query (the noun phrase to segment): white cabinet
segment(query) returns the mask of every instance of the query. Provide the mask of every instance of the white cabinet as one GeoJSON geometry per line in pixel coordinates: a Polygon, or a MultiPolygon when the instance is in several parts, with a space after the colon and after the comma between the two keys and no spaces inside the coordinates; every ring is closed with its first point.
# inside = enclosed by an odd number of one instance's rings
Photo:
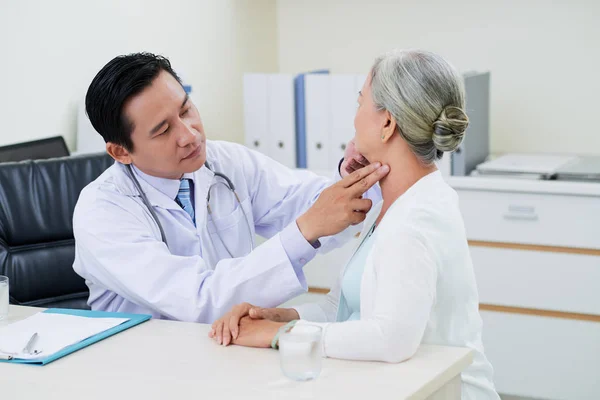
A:
{"type": "Polygon", "coordinates": [[[596,400],[600,398],[600,323],[488,311],[481,311],[484,326],[483,337],[485,352],[494,368],[494,381],[500,393],[538,399],[584,400],[596,400]]]}
{"type": "Polygon", "coordinates": [[[502,191],[459,189],[461,209],[470,240],[532,244],[579,248],[600,249],[600,224],[591,223],[590,217],[596,215],[600,220],[600,198],[596,197],[541,193],[519,193],[502,191]]]}
{"type": "Polygon", "coordinates": [[[481,303],[496,305],[585,314],[600,315],[600,257],[591,255],[569,254],[545,251],[504,248],[491,248],[471,245],[471,252],[481,303]]]}
{"type": "Polygon", "coordinates": [[[500,393],[547,399],[600,399],[600,203],[600,184],[511,180],[494,178],[450,177],[448,181],[458,193],[473,260],[484,324],[483,339],[486,353],[495,370],[495,383],[500,393]]]}

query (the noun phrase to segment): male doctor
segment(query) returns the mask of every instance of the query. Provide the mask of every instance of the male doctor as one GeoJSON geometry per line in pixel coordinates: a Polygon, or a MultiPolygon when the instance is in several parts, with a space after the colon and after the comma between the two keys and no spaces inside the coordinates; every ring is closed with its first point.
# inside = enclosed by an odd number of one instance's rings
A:
{"type": "MultiPolygon", "coordinates": [[[[75,209],[73,222],[76,247],[74,270],[85,279],[90,291],[88,303],[92,309],[150,314],[156,318],[211,323],[237,304],[246,302],[265,307],[274,307],[307,290],[302,268],[317,252],[339,246],[352,235],[348,226],[361,223],[372,204],[381,194],[372,186],[388,172],[387,166],[371,164],[356,154],[348,154],[340,168],[347,176],[335,183],[308,172],[289,169],[263,155],[237,144],[206,140],[200,116],[167,59],[146,52],[115,57],[93,79],[86,96],[86,110],[92,124],[105,140],[107,151],[117,162],[82,191],[75,209]],[[255,233],[269,239],[259,246],[255,246],[255,233]]],[[[223,114],[223,118],[236,118],[240,116],[223,114]]]]}

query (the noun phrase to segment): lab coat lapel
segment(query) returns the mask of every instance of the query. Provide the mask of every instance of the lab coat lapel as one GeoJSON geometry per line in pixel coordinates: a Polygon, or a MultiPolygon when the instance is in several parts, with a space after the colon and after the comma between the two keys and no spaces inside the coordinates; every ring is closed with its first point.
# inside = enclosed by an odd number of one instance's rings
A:
{"type": "MultiPolygon", "coordinates": [[[[166,209],[179,210],[181,209],[173,199],[169,199],[166,195],[158,190],[148,183],[138,175],[135,175],[143,191],[146,195],[151,205],[166,209]]],[[[115,175],[115,184],[123,194],[133,197],[141,197],[135,185],[126,169],[125,165],[118,163],[119,167],[115,175]]]]}

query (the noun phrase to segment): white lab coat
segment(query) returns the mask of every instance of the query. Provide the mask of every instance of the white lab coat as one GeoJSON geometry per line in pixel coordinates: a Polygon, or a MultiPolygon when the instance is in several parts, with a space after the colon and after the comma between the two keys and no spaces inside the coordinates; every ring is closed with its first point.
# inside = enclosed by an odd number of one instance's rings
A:
{"type": "MultiPolygon", "coordinates": [[[[174,200],[178,187],[168,195],[151,182],[159,180],[136,171],[137,177],[165,231],[168,247],[162,242],[159,229],[135,188],[123,165],[116,163],[82,191],[75,209],[73,221],[76,250],[74,270],[85,279],[90,291],[89,304],[93,309],[148,314],[160,318],[211,323],[240,302],[248,302],[266,307],[276,306],[306,291],[307,287],[301,267],[315,255],[316,250],[300,235],[295,219],[311,206],[323,189],[334,181],[306,171],[292,170],[259,153],[233,143],[207,141],[207,158],[212,170],[223,173],[231,179],[241,200],[242,209],[225,184],[215,184],[211,191],[212,218],[207,212],[206,200],[209,186],[222,180],[205,167],[188,176],[194,180],[195,213],[196,227],[188,215],[174,200]],[[251,251],[251,242],[256,234],[270,239],[251,251]],[[216,233],[216,229],[236,258],[231,259],[216,233]]],[[[343,244],[356,230],[349,229],[336,236],[321,239],[321,252],[343,244]]],[[[375,200],[380,195],[377,189],[372,191],[375,200]]]]}
{"type": "MultiPolygon", "coordinates": [[[[324,356],[344,359],[401,362],[413,356],[420,344],[468,347],[474,351],[474,361],[462,374],[462,400],[499,400],[493,384],[493,369],[485,356],[482,341],[482,322],[478,308],[478,294],[470,255],[456,193],[444,180],[440,172],[436,171],[422,178],[391,205],[375,232],[374,242],[367,256],[360,288],[360,320],[345,321],[350,315],[342,293],[343,270],[338,280],[324,300],[319,303],[311,303],[295,307],[302,319],[299,324],[318,324],[322,326],[322,352],[324,356]]],[[[381,203],[374,206],[366,219],[359,243],[377,218],[381,209],[381,203]]]]}

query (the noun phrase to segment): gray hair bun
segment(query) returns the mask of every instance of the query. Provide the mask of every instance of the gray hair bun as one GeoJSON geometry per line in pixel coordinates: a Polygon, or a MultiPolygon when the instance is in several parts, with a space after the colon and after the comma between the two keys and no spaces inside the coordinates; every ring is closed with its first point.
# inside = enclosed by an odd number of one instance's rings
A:
{"type": "Polygon", "coordinates": [[[433,141],[436,148],[437,149],[444,152],[452,152],[460,145],[463,139],[469,123],[469,119],[464,110],[458,107],[450,106],[446,106],[443,110],[436,121],[433,124],[433,141]]]}

